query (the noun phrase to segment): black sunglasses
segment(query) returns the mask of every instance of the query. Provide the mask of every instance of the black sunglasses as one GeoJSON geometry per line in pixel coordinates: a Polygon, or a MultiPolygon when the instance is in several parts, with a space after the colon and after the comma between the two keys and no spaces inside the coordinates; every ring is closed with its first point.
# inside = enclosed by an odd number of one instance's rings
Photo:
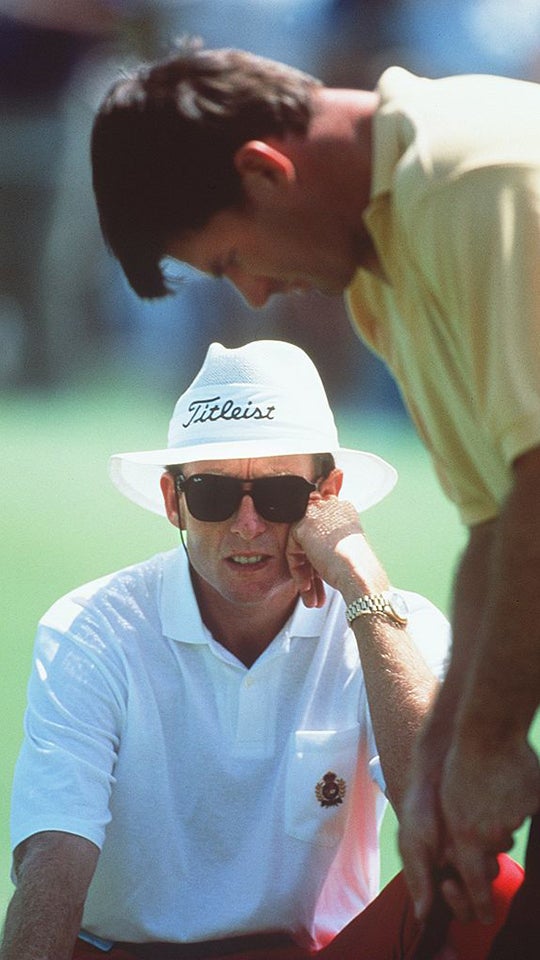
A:
{"type": "Polygon", "coordinates": [[[185,494],[188,509],[192,516],[200,521],[215,522],[227,520],[234,514],[240,505],[243,496],[248,495],[252,498],[256,510],[261,517],[269,522],[290,523],[298,521],[305,513],[311,492],[316,491],[316,485],[302,477],[293,475],[283,475],[260,478],[248,481],[224,475],[210,474],[196,474],[186,479],[181,473],[174,478],[177,491],[185,494]]]}

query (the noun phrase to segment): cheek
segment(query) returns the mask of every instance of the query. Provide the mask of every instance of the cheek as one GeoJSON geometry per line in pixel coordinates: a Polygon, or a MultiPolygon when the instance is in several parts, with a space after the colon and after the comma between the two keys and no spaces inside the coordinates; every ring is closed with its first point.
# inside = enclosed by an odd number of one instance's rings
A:
{"type": "Polygon", "coordinates": [[[288,570],[288,566],[286,558],[286,548],[288,540],[290,528],[290,525],[280,525],[280,530],[276,534],[276,539],[278,547],[278,554],[281,559],[282,566],[288,570]]]}
{"type": "Polygon", "coordinates": [[[195,570],[201,574],[211,569],[219,553],[219,546],[220,536],[215,524],[205,524],[188,516],[186,520],[187,548],[190,561],[195,570]]]}

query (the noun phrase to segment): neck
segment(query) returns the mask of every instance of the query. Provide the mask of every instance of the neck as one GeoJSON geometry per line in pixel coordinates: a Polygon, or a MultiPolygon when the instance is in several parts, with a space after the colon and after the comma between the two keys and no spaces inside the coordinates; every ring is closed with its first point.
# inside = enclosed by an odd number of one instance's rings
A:
{"type": "Polygon", "coordinates": [[[298,597],[293,585],[280,591],[278,596],[267,597],[261,602],[239,604],[225,598],[191,568],[191,577],[199,608],[203,622],[217,642],[240,660],[249,669],[284,626],[294,610],[298,597]]]}
{"type": "Polygon", "coordinates": [[[334,177],[324,179],[328,186],[333,187],[338,193],[334,200],[340,200],[344,208],[355,224],[369,203],[372,175],[372,139],[373,121],[379,102],[379,95],[373,92],[342,89],[322,88],[318,95],[309,135],[312,145],[316,152],[320,151],[324,165],[334,171],[334,177]]]}
{"type": "Polygon", "coordinates": [[[306,193],[311,197],[316,197],[320,221],[328,221],[328,231],[336,230],[341,237],[349,237],[351,261],[360,266],[376,262],[376,255],[371,238],[363,221],[363,215],[370,202],[372,179],[372,143],[374,118],[379,102],[378,93],[323,87],[314,94],[312,119],[307,133],[304,137],[292,136],[287,140],[287,152],[297,168],[301,170],[306,193]]]}

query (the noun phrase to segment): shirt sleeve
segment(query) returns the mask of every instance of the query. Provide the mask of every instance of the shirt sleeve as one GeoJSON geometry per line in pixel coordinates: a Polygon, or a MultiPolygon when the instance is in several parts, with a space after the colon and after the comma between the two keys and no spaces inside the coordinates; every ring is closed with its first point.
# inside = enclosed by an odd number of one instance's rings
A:
{"type": "Polygon", "coordinates": [[[77,834],[93,842],[101,849],[109,818],[109,798],[114,779],[114,770],[124,713],[121,662],[116,662],[94,631],[87,624],[84,630],[61,633],[41,624],[36,638],[24,725],[24,737],[14,776],[11,829],[13,847],[37,832],[54,830],[77,834]]]}
{"type": "Polygon", "coordinates": [[[408,628],[410,635],[435,676],[440,680],[444,679],[449,660],[451,644],[451,625],[445,615],[431,601],[419,594],[409,591],[399,590],[405,599],[409,610],[409,619],[408,628]]]}
{"type": "Polygon", "coordinates": [[[466,171],[427,192],[415,207],[408,230],[413,246],[418,245],[417,263],[434,297],[446,307],[445,316],[454,318],[454,326],[449,331],[449,349],[462,365],[463,377],[468,384],[478,420],[494,440],[507,464],[511,464],[516,457],[540,443],[540,167],[531,163],[501,165],[493,164],[466,171]]]}

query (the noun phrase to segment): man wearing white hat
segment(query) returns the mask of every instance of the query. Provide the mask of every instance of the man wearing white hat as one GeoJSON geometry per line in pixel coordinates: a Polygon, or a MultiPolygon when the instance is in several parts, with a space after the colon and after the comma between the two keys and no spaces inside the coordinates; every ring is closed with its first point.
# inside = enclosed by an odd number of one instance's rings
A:
{"type": "MultiPolygon", "coordinates": [[[[12,835],[17,888],[9,909],[0,960],[91,960],[178,960],[211,958],[302,960],[316,953],[326,960],[411,958],[421,933],[400,875],[376,898],[379,873],[378,832],[387,794],[399,815],[414,737],[434,695],[449,644],[447,620],[424,597],[394,589],[364,536],[357,514],[387,495],[397,479],[394,469],[375,455],[341,448],[331,410],[315,367],[301,349],[278,341],[259,341],[233,351],[213,343],[200,372],[175,405],[166,449],[113,456],[110,475],[120,491],[141,506],[162,513],[185,533],[185,545],[70,592],[45,614],[38,629],[23,743],[14,781],[12,835]]],[[[501,857],[501,873],[494,886],[498,910],[496,925],[450,923],[440,957],[483,958],[522,875],[519,867],[501,857]]]]}

